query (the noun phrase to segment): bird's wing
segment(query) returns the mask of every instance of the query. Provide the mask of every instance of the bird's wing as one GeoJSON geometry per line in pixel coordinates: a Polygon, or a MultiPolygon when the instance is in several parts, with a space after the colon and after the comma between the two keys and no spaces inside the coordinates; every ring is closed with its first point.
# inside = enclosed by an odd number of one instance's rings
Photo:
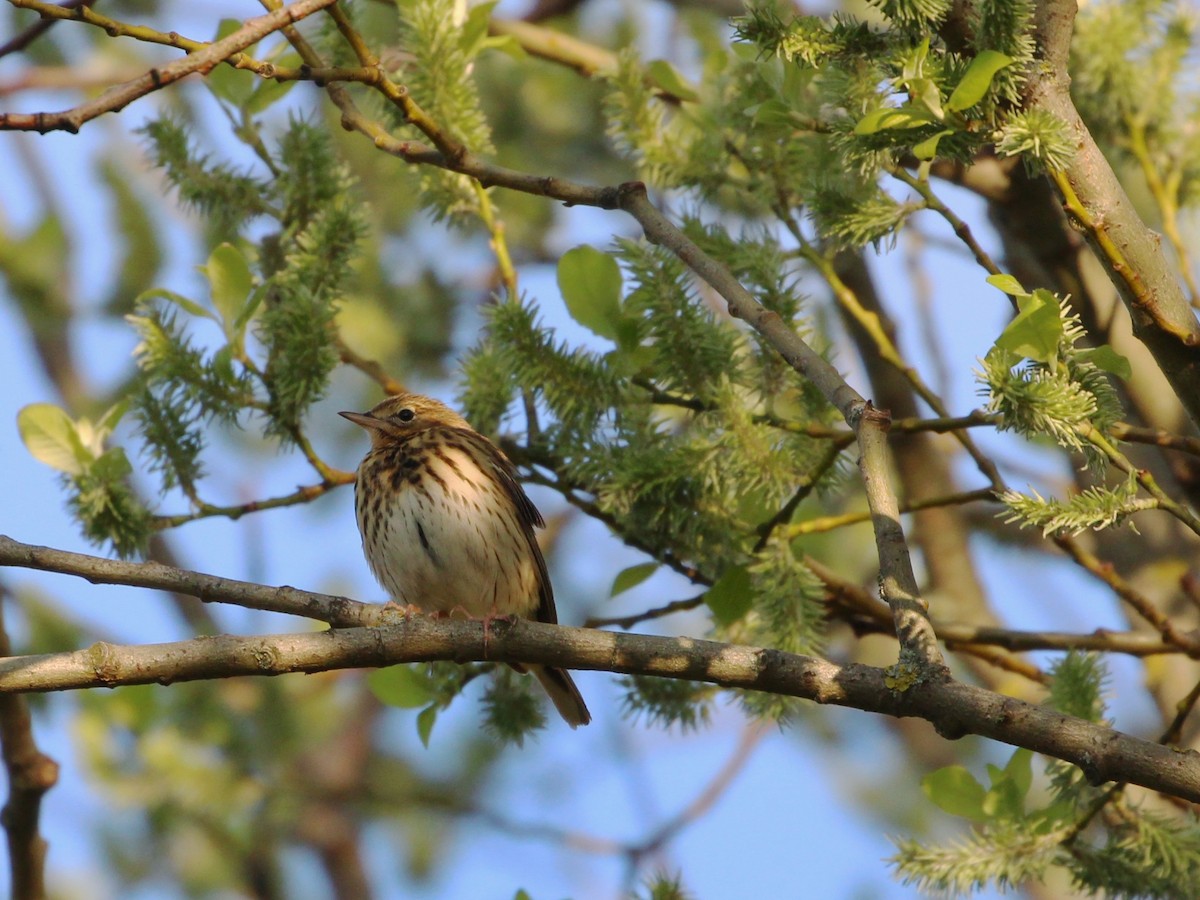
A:
{"type": "Polygon", "coordinates": [[[533,529],[545,527],[544,519],[518,481],[516,468],[503,452],[485,437],[476,432],[463,429],[457,429],[465,440],[478,450],[489,463],[497,479],[516,509],[537,568],[538,575],[539,603],[536,620],[551,624],[557,624],[557,615],[552,586],[544,558],[533,529]]]}

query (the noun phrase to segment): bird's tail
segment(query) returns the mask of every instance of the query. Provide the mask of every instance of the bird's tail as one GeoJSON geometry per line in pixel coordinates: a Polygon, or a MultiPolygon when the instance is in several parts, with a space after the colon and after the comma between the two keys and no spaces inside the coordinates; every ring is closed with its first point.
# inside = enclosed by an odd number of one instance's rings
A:
{"type": "Polygon", "coordinates": [[[572,728],[588,724],[591,720],[591,715],[578,689],[567,670],[539,665],[528,664],[523,667],[535,676],[540,682],[561,716],[572,728]]]}

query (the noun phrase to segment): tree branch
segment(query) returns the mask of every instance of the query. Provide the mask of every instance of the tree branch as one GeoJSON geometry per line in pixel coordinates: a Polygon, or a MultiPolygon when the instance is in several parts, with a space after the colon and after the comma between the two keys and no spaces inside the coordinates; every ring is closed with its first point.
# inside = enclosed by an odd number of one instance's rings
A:
{"type": "Polygon", "coordinates": [[[917,664],[924,678],[945,677],[934,673],[946,667],[928,616],[928,608],[919,591],[899,518],[898,499],[892,486],[886,436],[891,416],[876,409],[853,389],[830,363],[812,349],[779,315],[761,305],[724,264],[708,256],[649,201],[643,184],[635,182],[620,186],[619,206],[641,223],[648,241],[668,248],[723,297],[731,315],[747,322],[799,373],[810,380],[855,432],[861,453],[859,463],[871,512],[879,559],[882,594],[892,610],[902,648],[902,662],[917,664]]]}
{"type": "Polygon", "coordinates": [[[1041,108],[1066,123],[1076,142],[1076,152],[1071,162],[1061,171],[1050,173],[1069,216],[1079,224],[1131,313],[1135,335],[1146,345],[1194,422],[1200,424],[1200,326],[1163,252],[1159,238],[1146,227],[1077,111],[1070,96],[1069,48],[1077,6],[1076,0],[1039,0],[1035,14],[1035,32],[1041,63],[1031,66],[1025,101],[1030,108],[1041,108]]]}
{"type": "MultiPolygon", "coordinates": [[[[38,830],[42,798],[57,782],[59,769],[57,762],[40,751],[33,738],[31,717],[26,699],[16,694],[0,695],[0,742],[9,785],[9,796],[0,814],[0,820],[6,832],[11,876],[11,896],[20,900],[45,898],[45,861],[49,846],[38,830]]],[[[11,652],[7,630],[4,626],[0,606],[0,656],[9,657],[11,652]]]]}
{"type": "MultiPolygon", "coordinates": [[[[294,4],[247,21],[241,28],[224,38],[191,52],[185,57],[151,70],[138,78],[111,88],[95,99],[73,108],[55,113],[0,113],[0,130],[30,130],[44,133],[61,129],[76,134],[84,123],[105,113],[119,111],[134,101],[194,73],[206,74],[229,57],[256,43],[268,34],[290,25],[332,4],[337,0],[299,0],[294,4]]],[[[52,15],[57,18],[74,18],[86,20],[97,15],[85,6],[73,9],[23,0],[12,0],[14,5],[35,8],[44,15],[52,15]]]]}
{"type": "Polygon", "coordinates": [[[382,606],[357,602],[349,599],[305,592],[286,586],[272,587],[185,570],[153,562],[137,563],[103,558],[45,547],[24,544],[0,534],[0,565],[36,569],[81,577],[92,583],[117,584],[162,590],[195,597],[207,602],[229,603],[247,608],[294,615],[325,622],[335,627],[367,626],[380,624],[387,620],[382,606]]]}
{"type": "MultiPolygon", "coordinates": [[[[894,716],[923,718],[950,740],[972,733],[1060,758],[1079,766],[1093,783],[1118,780],[1200,803],[1200,752],[1171,749],[1036,705],[948,679],[926,681],[917,689],[906,689],[890,670],[861,665],[841,666],[825,660],[766,649],[691,639],[605,632],[518,620],[492,622],[486,633],[483,622],[415,616],[390,625],[260,637],[217,636],[172,643],[125,647],[101,642],[81,651],[0,660],[0,693],[64,690],[252,675],[272,675],[442,660],[519,662],[700,681],[725,687],[762,691],[894,716]]],[[[296,591],[314,607],[340,602],[338,598],[296,591]]]]}

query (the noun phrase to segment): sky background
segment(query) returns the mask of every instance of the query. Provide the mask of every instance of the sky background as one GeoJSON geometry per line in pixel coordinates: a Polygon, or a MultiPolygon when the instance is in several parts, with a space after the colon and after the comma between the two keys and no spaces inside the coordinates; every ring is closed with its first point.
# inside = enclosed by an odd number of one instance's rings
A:
{"type": "MultiPolygon", "coordinates": [[[[783,731],[768,728],[711,810],[680,831],[660,861],[700,898],[749,897],[903,898],[915,892],[891,880],[885,858],[893,851],[886,824],[846,801],[905,763],[888,722],[861,712],[835,709],[783,731]]],[[[698,733],[664,732],[621,717],[619,688],[602,672],[576,675],[596,721],[574,733],[555,719],[539,740],[507,755],[486,792],[489,807],[513,823],[562,829],[600,841],[635,842],[694,801],[736,754],[749,725],[738,709],[723,705],[711,726],[698,733]]],[[[192,524],[170,535],[184,566],[207,573],[383,600],[362,559],[348,487],[307,506],[192,524]]],[[[508,897],[521,886],[535,898],[610,898],[624,882],[619,856],[563,850],[558,842],[503,831],[478,820],[456,830],[454,860],[423,886],[404,882],[396,833],[382,826],[367,835],[371,869],[385,897],[445,898],[508,897]]],[[[67,215],[76,252],[70,277],[81,309],[94,309],[110,288],[116,253],[105,226],[112,214],[91,162],[97,149],[117,141],[137,153],[129,134],[156,110],[153,98],[87,126],[79,136],[0,134],[0,173],[27,172],[24,157],[32,153],[54,177],[53,196],[67,215]]],[[[968,374],[1003,326],[1009,308],[962,252],[946,244],[950,231],[938,220],[920,217],[927,271],[936,274],[927,310],[910,294],[905,243],[873,264],[881,289],[901,322],[932,314],[953,386],[946,394],[952,413],[963,414],[979,404],[968,374]]],[[[23,324],[0,296],[0,385],[0,477],[0,531],[21,541],[93,553],[68,516],[56,474],[27,454],[16,433],[16,414],[26,403],[59,401],[34,357],[23,324]]],[[[51,885],[65,897],[114,897],[101,850],[90,838],[90,826],[112,812],[85,784],[70,741],[72,698],[57,695],[38,716],[35,732],[43,750],[62,763],[61,783],[48,794],[42,811],[51,885]]],[[[1073,572],[992,547],[979,546],[976,562],[1000,612],[1023,629],[1120,625],[1110,598],[1073,572]]],[[[574,625],[591,613],[619,614],[697,593],[681,579],[664,572],[614,602],[606,599],[614,573],[645,558],[611,539],[601,524],[572,516],[552,562],[561,618],[574,625]]],[[[169,641],[188,637],[162,594],[24,570],[6,570],[0,576],[12,592],[38,591],[125,643],[169,641]]],[[[221,441],[210,465],[226,483],[266,497],[314,480],[298,458],[237,454],[237,446],[221,441]]],[[[86,314],[72,336],[87,377],[111,386],[129,372],[135,339],[132,330],[86,314]]],[[[363,391],[359,375],[340,373],[328,400],[315,406],[309,420],[321,456],[341,469],[353,469],[365,449],[362,433],[334,415],[348,397],[363,391]]],[[[469,695],[439,720],[429,751],[420,748],[411,711],[391,713],[387,733],[416,764],[437,772],[439,743],[446,749],[457,730],[473,728],[479,713],[469,695]]],[[[550,266],[523,268],[520,282],[561,336],[574,344],[599,341],[566,317],[550,266]]],[[[183,215],[163,223],[171,259],[160,285],[193,296],[204,293],[183,215]]],[[[576,208],[561,213],[561,251],[584,241],[605,248],[615,232],[633,234],[629,224],[614,215],[576,208]]],[[[17,177],[0,180],[0,216],[6,229],[21,234],[42,215],[34,192],[17,177]]],[[[219,613],[226,627],[241,634],[304,629],[298,620],[230,608],[219,613]]],[[[975,199],[947,188],[942,193],[993,253],[999,250],[975,199]]],[[[1150,721],[1140,698],[1112,696],[1117,726],[1136,731],[1150,721]]],[[[659,623],[666,633],[704,635],[704,616],[675,616],[659,623]]],[[[458,353],[474,342],[479,318],[466,309],[457,324],[458,353]]],[[[14,109],[61,109],[62,96],[25,94],[14,109]]],[[[906,351],[929,371],[931,361],[914,328],[901,334],[906,351]]],[[[183,11],[179,30],[199,37],[210,31],[195,8],[183,11]]],[[[1052,479],[1060,474],[1023,450],[1018,487],[1026,482],[1025,467],[1052,479]]],[[[548,518],[563,511],[563,502],[549,491],[529,490],[548,518]]],[[[452,381],[411,385],[453,402],[458,388],[452,381]]],[[[323,897],[316,869],[294,880],[307,897],[323,897]]],[[[845,353],[838,362],[861,391],[866,382],[845,353]]],[[[153,885],[143,897],[173,897],[170,885],[153,885]]],[[[314,864],[297,853],[292,863],[301,874],[314,864]]],[[[1004,760],[1009,749],[991,744],[989,759],[1004,760]]],[[[429,226],[430,253],[436,254],[439,230],[429,226]]],[[[1133,670],[1114,673],[1114,685],[1137,676],[1133,670]]],[[[0,79],[11,76],[14,63],[0,60],[0,79]]],[[[963,488],[980,483],[964,468],[963,488]]]]}

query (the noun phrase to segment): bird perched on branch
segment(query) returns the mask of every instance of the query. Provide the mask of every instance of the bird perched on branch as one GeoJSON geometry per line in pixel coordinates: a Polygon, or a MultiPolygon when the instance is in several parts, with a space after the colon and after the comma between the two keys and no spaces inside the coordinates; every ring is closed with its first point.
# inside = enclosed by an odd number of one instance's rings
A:
{"type": "MultiPolygon", "coordinates": [[[[340,412],[342,416],[367,430],[372,446],[358,468],[355,489],[355,508],[365,556],[375,576],[396,602],[443,615],[458,609],[473,617],[517,616],[548,623],[557,623],[553,589],[533,528],[544,527],[543,518],[517,481],[515,467],[500,449],[442,402],[414,393],[404,393],[388,398],[366,413],[340,412]]],[[[513,667],[537,676],[563,719],[573,727],[589,723],[591,716],[571,676],[563,669],[532,664],[513,667]]]]}

